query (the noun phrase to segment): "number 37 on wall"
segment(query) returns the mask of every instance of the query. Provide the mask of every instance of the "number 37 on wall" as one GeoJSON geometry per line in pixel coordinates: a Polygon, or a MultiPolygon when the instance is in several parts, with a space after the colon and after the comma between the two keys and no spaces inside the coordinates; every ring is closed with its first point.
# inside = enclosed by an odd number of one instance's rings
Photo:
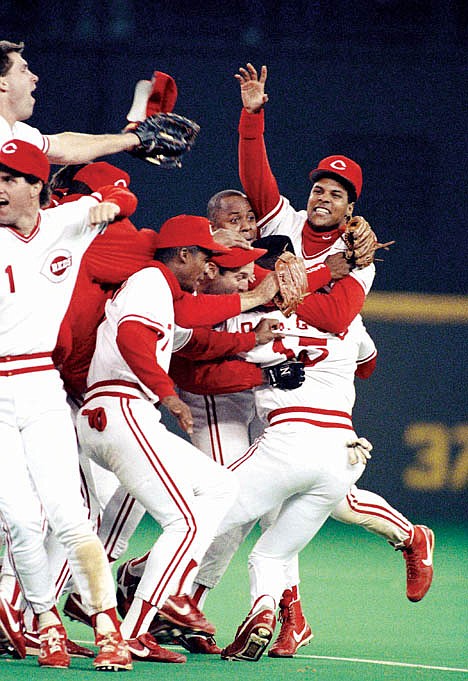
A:
{"type": "Polygon", "coordinates": [[[424,491],[447,490],[460,491],[468,487],[468,424],[462,424],[450,427],[440,423],[434,423],[416,422],[408,426],[404,433],[404,442],[408,447],[416,449],[415,459],[403,472],[403,479],[406,486],[412,489],[424,491]]]}

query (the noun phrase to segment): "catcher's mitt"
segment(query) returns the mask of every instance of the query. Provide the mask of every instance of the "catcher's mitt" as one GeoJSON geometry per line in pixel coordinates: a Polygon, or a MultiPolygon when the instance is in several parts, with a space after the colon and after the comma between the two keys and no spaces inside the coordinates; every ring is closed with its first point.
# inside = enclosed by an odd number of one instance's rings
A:
{"type": "Polygon", "coordinates": [[[284,251],[277,259],[275,265],[275,271],[277,275],[279,284],[279,293],[275,296],[274,301],[276,305],[286,317],[290,316],[296,309],[299,304],[303,302],[304,298],[307,294],[308,284],[307,276],[304,261],[288,251],[284,251]]]}
{"type": "Polygon", "coordinates": [[[130,154],[153,164],[168,167],[182,167],[181,157],[184,153],[190,150],[195,141],[200,129],[198,124],[185,117],[171,113],[159,113],[151,116],[139,123],[131,123],[125,127],[123,132],[132,132],[138,136],[140,144],[130,151],[130,154]]]}
{"type": "Polygon", "coordinates": [[[395,241],[391,241],[383,244],[379,243],[374,232],[366,220],[361,216],[354,216],[347,224],[343,235],[343,239],[346,245],[345,257],[353,266],[359,269],[363,268],[374,262],[375,256],[375,251],[381,248],[388,250],[388,247],[395,243],[395,241]]]}

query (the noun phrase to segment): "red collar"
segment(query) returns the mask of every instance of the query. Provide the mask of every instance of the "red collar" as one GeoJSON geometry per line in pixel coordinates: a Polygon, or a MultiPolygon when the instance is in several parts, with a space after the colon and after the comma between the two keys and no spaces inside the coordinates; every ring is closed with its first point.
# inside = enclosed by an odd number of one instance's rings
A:
{"type": "Polygon", "coordinates": [[[10,232],[12,234],[21,241],[25,242],[29,242],[36,236],[39,231],[39,228],[41,220],[41,215],[39,212],[33,229],[29,235],[25,236],[17,230],[7,225],[4,225],[4,228],[8,229],[10,232]]]}
{"type": "Polygon", "coordinates": [[[305,257],[313,257],[324,249],[330,246],[340,237],[344,230],[344,227],[340,227],[326,232],[318,232],[313,229],[306,219],[302,232],[302,241],[303,253],[305,257]]]}

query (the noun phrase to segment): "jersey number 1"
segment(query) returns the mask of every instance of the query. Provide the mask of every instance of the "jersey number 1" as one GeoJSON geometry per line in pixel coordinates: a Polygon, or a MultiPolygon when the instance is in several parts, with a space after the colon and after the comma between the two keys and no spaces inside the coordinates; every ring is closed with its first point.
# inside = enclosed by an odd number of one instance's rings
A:
{"type": "Polygon", "coordinates": [[[10,292],[13,293],[15,292],[15,287],[12,269],[12,265],[10,265],[6,267],[5,271],[8,277],[10,288],[10,292]]]}

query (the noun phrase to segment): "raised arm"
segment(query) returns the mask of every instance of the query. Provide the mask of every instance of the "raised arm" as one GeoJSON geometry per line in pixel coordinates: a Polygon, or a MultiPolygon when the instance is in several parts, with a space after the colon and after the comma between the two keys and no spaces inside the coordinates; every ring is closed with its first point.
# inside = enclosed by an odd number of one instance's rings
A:
{"type": "Polygon", "coordinates": [[[238,149],[239,163],[239,176],[245,192],[254,210],[257,220],[260,220],[271,212],[280,202],[280,195],[276,180],[270,168],[264,140],[264,113],[263,106],[268,100],[268,96],[264,91],[267,74],[267,66],[262,66],[259,78],[256,69],[249,62],[245,68],[241,68],[235,76],[239,83],[243,107],[241,114],[239,126],[239,145],[238,149]]]}

